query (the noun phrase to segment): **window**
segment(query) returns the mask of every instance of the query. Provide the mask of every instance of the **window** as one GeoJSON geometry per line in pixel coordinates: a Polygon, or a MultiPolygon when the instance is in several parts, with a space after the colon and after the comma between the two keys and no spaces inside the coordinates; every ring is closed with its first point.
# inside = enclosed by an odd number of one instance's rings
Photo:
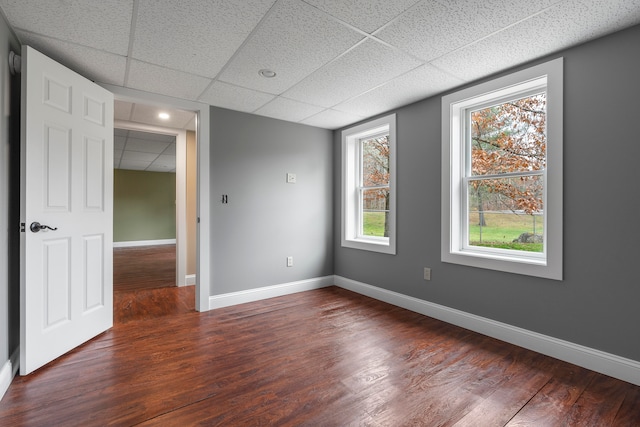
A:
{"type": "Polygon", "coordinates": [[[563,64],[561,58],[448,95],[443,98],[442,187],[442,261],[478,267],[562,280],[562,72],[563,64]]]}
{"type": "Polygon", "coordinates": [[[343,157],[342,190],[342,246],[391,254],[395,254],[396,241],[395,232],[395,175],[396,171],[395,160],[396,156],[395,115],[391,115],[342,131],[343,157]]]}

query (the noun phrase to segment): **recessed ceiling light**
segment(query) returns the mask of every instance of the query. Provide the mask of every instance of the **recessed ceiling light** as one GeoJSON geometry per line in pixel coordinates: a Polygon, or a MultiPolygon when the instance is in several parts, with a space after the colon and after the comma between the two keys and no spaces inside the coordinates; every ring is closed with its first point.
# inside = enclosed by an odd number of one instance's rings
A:
{"type": "Polygon", "coordinates": [[[276,76],[276,72],[273,71],[268,69],[262,69],[258,72],[260,76],[267,78],[273,78],[276,76]]]}
{"type": "Polygon", "coordinates": [[[158,117],[161,119],[166,120],[170,118],[170,115],[168,113],[162,112],[158,114],[158,117]]]}

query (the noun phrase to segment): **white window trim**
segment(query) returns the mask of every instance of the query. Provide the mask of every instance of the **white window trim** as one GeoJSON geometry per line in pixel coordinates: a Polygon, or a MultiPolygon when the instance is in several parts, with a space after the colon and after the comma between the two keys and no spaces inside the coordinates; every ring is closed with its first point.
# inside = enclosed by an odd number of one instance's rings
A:
{"type": "Polygon", "coordinates": [[[444,96],[442,100],[442,197],[441,258],[445,262],[558,280],[562,280],[563,222],[563,187],[562,182],[563,146],[563,57],[444,96]],[[540,85],[541,79],[546,79],[547,105],[547,164],[545,174],[545,190],[544,199],[545,215],[545,234],[543,254],[530,254],[512,251],[465,248],[462,242],[463,197],[460,184],[464,171],[464,111],[470,106],[507,96],[518,95],[516,90],[529,91],[540,85]]]}
{"type": "Polygon", "coordinates": [[[396,183],[396,115],[392,114],[342,131],[342,194],[341,243],[343,247],[365,250],[388,254],[396,254],[396,204],[397,200],[396,183]],[[359,212],[357,185],[359,178],[360,161],[359,156],[359,141],[363,138],[377,134],[388,129],[389,136],[390,152],[389,164],[390,168],[389,187],[390,196],[389,211],[389,238],[358,236],[359,212]]]}

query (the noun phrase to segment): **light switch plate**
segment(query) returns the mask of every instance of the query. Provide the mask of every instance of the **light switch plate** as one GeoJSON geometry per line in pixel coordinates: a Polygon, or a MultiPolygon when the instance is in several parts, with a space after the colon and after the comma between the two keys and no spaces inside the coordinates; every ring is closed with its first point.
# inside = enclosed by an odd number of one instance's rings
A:
{"type": "Polygon", "coordinates": [[[287,183],[290,183],[295,184],[296,182],[296,174],[292,173],[287,173],[287,183]]]}

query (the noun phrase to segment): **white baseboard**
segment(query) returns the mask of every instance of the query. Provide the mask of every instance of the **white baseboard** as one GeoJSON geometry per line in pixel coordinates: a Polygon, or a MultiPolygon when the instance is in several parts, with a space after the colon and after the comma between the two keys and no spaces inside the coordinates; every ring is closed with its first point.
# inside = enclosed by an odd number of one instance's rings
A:
{"type": "Polygon", "coordinates": [[[146,246],[163,245],[176,244],[176,239],[161,239],[159,240],[153,240],[133,241],[113,242],[113,248],[128,247],[146,246]]]}
{"type": "Polygon", "coordinates": [[[13,353],[8,361],[7,360],[0,371],[0,401],[3,398],[18,370],[19,348],[17,348],[13,353]]]}
{"type": "Polygon", "coordinates": [[[209,309],[215,309],[244,303],[251,302],[284,295],[326,287],[334,285],[334,276],[324,276],[326,277],[315,278],[254,289],[212,296],[209,297],[209,309]]]}
{"type": "Polygon", "coordinates": [[[196,276],[195,274],[185,275],[185,286],[194,285],[196,284],[196,276]]]}
{"type": "Polygon", "coordinates": [[[513,344],[613,377],[640,386],[640,362],[545,335],[433,303],[352,280],[339,276],[335,276],[335,285],[348,290],[452,324],[513,344]]]}

